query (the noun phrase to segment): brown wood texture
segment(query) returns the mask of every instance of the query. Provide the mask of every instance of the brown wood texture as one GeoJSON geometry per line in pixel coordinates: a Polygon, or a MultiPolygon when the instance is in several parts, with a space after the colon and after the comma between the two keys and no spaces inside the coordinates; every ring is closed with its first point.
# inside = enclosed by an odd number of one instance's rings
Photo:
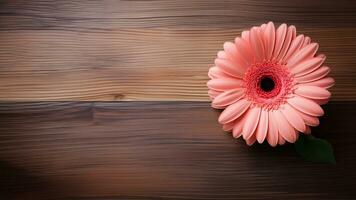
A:
{"type": "Polygon", "coordinates": [[[0,199],[213,199],[353,199],[356,194],[356,175],[354,171],[356,162],[356,138],[353,124],[356,120],[356,58],[356,2],[344,0],[335,1],[309,0],[242,0],[220,1],[207,0],[177,1],[107,0],[103,1],[5,0],[0,2],[0,199]],[[336,80],[336,84],[331,90],[333,96],[319,127],[312,130],[317,136],[326,138],[334,147],[338,165],[328,165],[305,162],[296,154],[292,145],[272,148],[265,144],[247,147],[241,139],[237,140],[222,131],[217,122],[219,112],[209,107],[206,84],[208,68],[212,66],[217,51],[221,49],[224,41],[232,41],[242,30],[271,20],[277,24],[284,23],[296,25],[298,32],[309,36],[320,44],[320,52],[327,55],[326,64],[332,68],[331,74],[336,80]]]}
{"type": "Polygon", "coordinates": [[[58,102],[44,103],[0,103],[0,194],[5,199],[183,199],[301,199],[351,199],[355,197],[356,175],[355,171],[356,156],[354,123],[356,119],[355,103],[333,102],[326,107],[326,116],[321,119],[321,126],[312,130],[314,134],[327,139],[333,145],[337,159],[337,165],[309,163],[297,156],[292,145],[272,148],[267,145],[246,146],[242,139],[235,140],[230,134],[224,133],[216,122],[219,112],[211,109],[209,103],[199,102],[101,102],[92,103],[58,102]]]}
{"type": "Polygon", "coordinates": [[[0,2],[0,100],[14,101],[61,100],[177,100],[208,101],[206,84],[208,68],[212,65],[217,51],[221,49],[224,41],[232,41],[242,30],[271,20],[278,24],[285,22],[296,25],[298,32],[311,36],[313,40],[320,43],[320,52],[327,54],[326,64],[332,67],[331,75],[335,77],[337,83],[332,90],[334,100],[356,100],[355,84],[356,64],[355,54],[356,50],[356,1],[290,0],[249,1],[245,0],[219,1],[211,0],[171,1],[48,1],[8,0],[0,2]]]}

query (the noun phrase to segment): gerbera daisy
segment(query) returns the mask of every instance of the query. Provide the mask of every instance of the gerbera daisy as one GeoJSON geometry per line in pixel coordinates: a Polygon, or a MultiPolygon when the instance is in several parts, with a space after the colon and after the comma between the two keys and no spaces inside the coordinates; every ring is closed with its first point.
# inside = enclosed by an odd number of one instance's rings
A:
{"type": "Polygon", "coordinates": [[[319,122],[318,117],[324,114],[323,109],[319,106],[327,102],[331,95],[328,90],[334,83],[334,79],[325,76],[330,72],[330,68],[323,65],[326,56],[322,54],[317,55],[318,45],[302,34],[297,36],[295,26],[280,25],[276,30],[273,22],[254,27],[247,31],[242,32],[241,37],[237,37],[234,43],[230,42],[224,43],[224,51],[219,51],[215,60],[215,66],[211,67],[208,74],[211,79],[207,84],[209,88],[209,95],[212,100],[212,107],[224,110],[219,117],[218,121],[222,124],[225,131],[232,131],[234,137],[243,137],[248,145],[252,145],[256,140],[261,144],[265,139],[272,147],[286,142],[294,143],[298,138],[299,133],[310,134],[310,126],[317,126],[319,122]]]}

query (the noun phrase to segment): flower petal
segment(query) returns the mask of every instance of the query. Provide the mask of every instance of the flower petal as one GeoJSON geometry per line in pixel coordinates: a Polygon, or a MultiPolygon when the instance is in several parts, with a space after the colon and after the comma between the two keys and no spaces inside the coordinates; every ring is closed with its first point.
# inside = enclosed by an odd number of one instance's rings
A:
{"type": "Polygon", "coordinates": [[[251,49],[248,43],[249,40],[246,41],[240,38],[241,37],[236,37],[235,40],[236,47],[238,52],[241,56],[241,57],[247,65],[251,64],[253,61],[253,56],[251,52],[251,49]]]}
{"type": "Polygon", "coordinates": [[[303,43],[304,39],[304,35],[300,35],[294,39],[291,44],[286,54],[283,58],[283,62],[287,62],[288,59],[298,51],[301,47],[303,43]]]}
{"type": "Polygon", "coordinates": [[[268,125],[267,140],[269,144],[273,147],[277,145],[278,141],[278,131],[277,127],[275,123],[276,123],[273,117],[273,115],[271,111],[269,111],[268,114],[269,114],[268,121],[269,122],[268,125]]]}
{"type": "Polygon", "coordinates": [[[208,88],[213,89],[217,91],[224,91],[232,89],[241,88],[243,85],[243,81],[239,79],[227,78],[223,78],[225,79],[213,79],[208,81],[207,84],[208,88]]]}
{"type": "Polygon", "coordinates": [[[248,66],[247,62],[243,59],[241,54],[238,51],[235,43],[227,42],[225,42],[224,45],[224,49],[227,54],[227,56],[232,62],[233,60],[233,64],[236,65],[237,68],[239,68],[239,71],[245,72],[248,67],[248,66]]]}
{"type": "Polygon", "coordinates": [[[284,24],[281,24],[278,28],[276,32],[276,36],[275,45],[273,53],[273,57],[276,58],[279,54],[281,49],[287,33],[287,25],[283,23],[284,24]]]}
{"type": "Polygon", "coordinates": [[[223,59],[217,58],[215,60],[215,65],[220,68],[226,73],[230,75],[238,78],[242,78],[244,75],[244,69],[236,65],[236,63],[235,63],[230,60],[223,59]]]}
{"type": "Polygon", "coordinates": [[[233,128],[233,137],[235,138],[239,138],[242,134],[243,125],[244,125],[246,119],[245,115],[246,117],[246,114],[243,115],[238,118],[240,119],[237,119],[235,124],[233,128]]]}
{"type": "Polygon", "coordinates": [[[253,145],[256,141],[256,137],[252,136],[246,140],[246,144],[249,146],[253,145]]]}
{"type": "Polygon", "coordinates": [[[224,59],[228,59],[227,55],[225,51],[218,51],[217,56],[219,58],[224,59]]]}
{"type": "Polygon", "coordinates": [[[276,33],[275,32],[275,27],[273,23],[271,22],[269,22],[266,26],[264,33],[264,37],[266,56],[267,59],[271,59],[272,58],[275,42],[276,33]]]}
{"type": "Polygon", "coordinates": [[[252,107],[246,114],[246,120],[244,124],[243,131],[243,138],[246,140],[250,138],[254,132],[257,127],[259,120],[261,109],[260,107],[252,107]]]}
{"type": "Polygon", "coordinates": [[[251,103],[251,102],[243,98],[243,99],[240,100],[229,106],[223,111],[219,117],[218,121],[222,124],[228,123],[236,119],[242,115],[249,107],[251,103]]]}
{"type": "Polygon", "coordinates": [[[222,125],[222,129],[227,132],[231,131],[235,125],[236,124],[236,120],[233,121],[222,125]]]}
{"type": "Polygon", "coordinates": [[[316,86],[328,89],[329,88],[333,86],[335,81],[334,80],[334,79],[330,77],[326,77],[316,81],[305,83],[305,85],[309,85],[316,86]]]}
{"type": "Polygon", "coordinates": [[[295,78],[299,83],[304,83],[318,80],[325,77],[330,71],[330,68],[326,66],[321,66],[323,67],[318,68],[315,70],[309,73],[295,78]]]}
{"type": "Polygon", "coordinates": [[[241,34],[241,38],[246,41],[249,41],[249,31],[243,31],[241,34]]]}
{"type": "Polygon", "coordinates": [[[308,45],[301,49],[296,53],[292,56],[291,57],[287,62],[287,66],[289,69],[293,69],[298,64],[301,62],[302,62],[309,58],[312,58],[315,54],[318,48],[318,44],[316,43],[312,43],[308,45]]]}
{"type": "Polygon", "coordinates": [[[309,115],[316,116],[322,116],[324,113],[323,109],[316,103],[313,101],[296,95],[293,97],[288,99],[287,102],[295,108],[304,113],[309,115]]]}
{"type": "Polygon", "coordinates": [[[302,62],[298,64],[293,68],[291,69],[291,73],[295,74],[296,77],[298,77],[309,73],[313,71],[321,66],[325,59],[326,58],[320,57],[316,57],[309,59],[302,62]]]}
{"type": "Polygon", "coordinates": [[[262,34],[263,33],[264,33],[266,29],[266,25],[267,26],[265,23],[260,26],[262,34]]]}
{"type": "Polygon", "coordinates": [[[304,132],[306,129],[305,123],[303,119],[298,113],[295,109],[288,104],[286,104],[280,109],[282,113],[289,123],[297,130],[301,132],[304,132]]]}
{"type": "Polygon", "coordinates": [[[295,142],[297,137],[296,133],[294,129],[287,120],[281,112],[280,110],[274,110],[273,113],[274,118],[276,121],[278,125],[279,126],[277,126],[279,134],[287,141],[291,143],[293,143],[295,142]]]}
{"type": "Polygon", "coordinates": [[[302,118],[306,125],[311,126],[318,126],[319,124],[319,120],[318,118],[304,113],[298,110],[296,110],[298,113],[302,118]]]}
{"type": "Polygon", "coordinates": [[[319,87],[315,86],[301,85],[297,85],[299,86],[295,89],[295,93],[299,95],[307,98],[316,99],[328,99],[331,95],[331,93],[327,90],[324,88],[319,87]]]}
{"type": "Polygon", "coordinates": [[[263,143],[266,137],[268,128],[268,111],[264,110],[261,110],[260,118],[259,121],[258,126],[256,132],[256,138],[259,143],[263,143]]]}
{"type": "Polygon", "coordinates": [[[286,141],[285,140],[280,133],[279,135],[278,133],[278,144],[280,145],[284,145],[286,141]]]}
{"type": "Polygon", "coordinates": [[[237,49],[235,44],[231,42],[225,42],[223,46],[228,58],[232,60],[235,60],[236,58],[237,53],[237,49]]]}
{"type": "Polygon", "coordinates": [[[225,107],[237,101],[243,97],[245,93],[245,90],[241,88],[240,89],[236,89],[228,90],[220,94],[214,99],[212,103],[212,107],[220,109],[225,107]]]}
{"type": "Polygon", "coordinates": [[[329,99],[313,99],[317,104],[322,105],[327,104],[329,101],[329,99]]]}
{"type": "Polygon", "coordinates": [[[293,26],[291,26],[287,28],[287,33],[285,37],[285,39],[282,46],[278,56],[277,55],[277,60],[281,60],[284,57],[287,52],[293,37],[293,35],[295,32],[295,27],[293,26]]]}
{"type": "Polygon", "coordinates": [[[208,75],[211,79],[222,78],[234,78],[230,76],[225,73],[219,68],[215,66],[211,67],[209,70],[208,75]]]}
{"type": "Polygon", "coordinates": [[[296,37],[296,27],[294,25],[290,25],[292,26],[289,26],[289,28],[292,34],[292,39],[293,41],[296,37]]]}
{"type": "Polygon", "coordinates": [[[208,94],[212,101],[213,100],[217,97],[215,96],[218,96],[221,92],[222,91],[218,91],[211,89],[208,91],[208,94]]]}
{"type": "Polygon", "coordinates": [[[306,36],[304,39],[303,43],[301,47],[302,48],[303,48],[311,43],[311,41],[310,37],[306,36]]]}
{"type": "Polygon", "coordinates": [[[261,61],[265,58],[264,55],[264,45],[262,40],[262,36],[260,28],[257,28],[255,27],[250,30],[250,36],[249,40],[251,47],[252,50],[254,54],[256,62],[257,61],[261,61]]]}

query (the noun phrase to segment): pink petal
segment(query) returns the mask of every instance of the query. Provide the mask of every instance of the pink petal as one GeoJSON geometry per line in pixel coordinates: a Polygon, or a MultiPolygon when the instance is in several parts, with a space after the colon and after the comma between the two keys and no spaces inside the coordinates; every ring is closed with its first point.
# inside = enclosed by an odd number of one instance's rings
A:
{"type": "Polygon", "coordinates": [[[243,31],[241,34],[241,38],[246,41],[249,41],[249,31],[243,31]]]}
{"type": "Polygon", "coordinates": [[[236,47],[238,52],[241,56],[241,60],[242,58],[246,64],[251,64],[253,61],[253,55],[252,55],[250,47],[248,43],[248,40],[246,41],[238,37],[236,37],[235,40],[236,47]]]}
{"type": "Polygon", "coordinates": [[[256,137],[252,136],[246,140],[246,144],[249,146],[253,145],[256,141],[256,137]]]}
{"type": "Polygon", "coordinates": [[[221,91],[217,91],[212,89],[209,89],[208,94],[212,101],[213,100],[217,97],[215,96],[217,96],[221,93],[223,93],[221,91]]]}
{"type": "Polygon", "coordinates": [[[237,118],[237,122],[236,122],[234,127],[233,128],[233,137],[235,138],[239,138],[242,134],[243,125],[244,125],[246,118],[245,116],[247,115],[246,114],[242,115],[238,120],[237,118]]]}
{"type": "Polygon", "coordinates": [[[240,69],[240,71],[245,72],[248,67],[248,63],[242,57],[242,55],[238,51],[235,43],[227,42],[225,42],[224,45],[224,49],[227,54],[228,58],[236,65],[236,67],[240,69]]]}
{"type": "Polygon", "coordinates": [[[264,110],[261,110],[260,118],[259,121],[258,126],[256,130],[256,138],[259,143],[263,143],[266,137],[268,128],[268,111],[264,110]]]}
{"type": "Polygon", "coordinates": [[[264,33],[264,40],[265,44],[266,56],[267,59],[271,59],[273,54],[273,52],[275,41],[276,34],[275,31],[275,27],[273,23],[271,22],[269,22],[266,26],[264,33]]]}
{"type": "Polygon", "coordinates": [[[240,88],[243,86],[243,81],[239,79],[225,78],[223,79],[213,79],[208,81],[207,84],[208,88],[213,89],[217,91],[224,91],[233,89],[240,88]]]}
{"type": "Polygon", "coordinates": [[[289,123],[297,130],[301,132],[304,132],[306,128],[305,123],[303,119],[298,113],[295,109],[288,104],[286,104],[280,109],[282,113],[289,123]]]}
{"type": "Polygon", "coordinates": [[[208,92],[208,94],[212,101],[213,100],[217,97],[215,96],[218,96],[221,92],[222,91],[218,91],[210,89],[208,92]]]}
{"type": "Polygon", "coordinates": [[[243,138],[246,140],[251,137],[257,127],[259,120],[261,109],[260,107],[252,107],[246,114],[246,120],[243,129],[243,138]]]}
{"type": "Polygon", "coordinates": [[[215,66],[213,68],[212,66],[209,70],[208,75],[211,79],[222,78],[232,78],[232,77],[223,72],[221,69],[215,66]]]}
{"type": "Polygon", "coordinates": [[[325,61],[326,57],[324,54],[320,54],[315,57],[323,58],[325,61]]]}
{"type": "Polygon", "coordinates": [[[294,39],[291,44],[286,54],[283,59],[283,62],[285,62],[300,49],[303,43],[304,39],[304,35],[300,35],[294,39]]]}
{"type": "Polygon", "coordinates": [[[298,110],[295,110],[299,112],[298,113],[302,118],[306,125],[311,126],[318,126],[319,124],[319,120],[318,118],[304,113],[298,110]]]}
{"type": "Polygon", "coordinates": [[[291,72],[297,77],[302,76],[311,72],[320,67],[324,61],[324,58],[319,57],[316,57],[309,59],[302,62],[298,64],[294,67],[292,68],[291,72]]]}
{"type": "Polygon", "coordinates": [[[228,59],[227,55],[225,51],[218,51],[217,56],[219,58],[224,59],[228,59]]]}
{"type": "Polygon", "coordinates": [[[250,42],[251,48],[254,53],[256,61],[261,61],[265,58],[264,55],[264,45],[262,39],[262,35],[259,28],[252,28],[250,31],[250,36],[249,40],[250,42]]]}
{"type": "Polygon", "coordinates": [[[275,47],[274,48],[273,57],[276,58],[279,54],[281,49],[287,33],[287,25],[283,23],[283,24],[280,25],[277,30],[276,33],[275,47]]]}
{"type": "Polygon", "coordinates": [[[290,26],[291,27],[288,27],[286,36],[280,51],[279,55],[277,56],[277,60],[278,60],[282,59],[285,55],[289,47],[292,40],[293,34],[293,30],[295,34],[295,27],[290,26]],[[294,29],[292,28],[294,27],[294,29]]]}
{"type": "Polygon", "coordinates": [[[280,133],[278,136],[278,144],[280,145],[284,145],[286,141],[285,140],[280,133]]]}
{"type": "Polygon", "coordinates": [[[309,58],[312,58],[315,54],[318,48],[318,44],[316,43],[312,43],[308,45],[301,49],[296,53],[292,56],[291,57],[287,62],[287,66],[289,69],[293,69],[295,66],[301,62],[302,62],[309,58]]]}
{"type": "Polygon", "coordinates": [[[294,129],[289,123],[280,110],[275,110],[271,113],[273,113],[274,121],[275,119],[278,125],[279,126],[277,126],[279,134],[287,141],[291,143],[293,143],[295,142],[297,137],[296,133],[294,129]]]}
{"type": "Polygon", "coordinates": [[[322,105],[327,104],[329,101],[329,99],[313,99],[317,104],[322,105]]]}
{"type": "Polygon", "coordinates": [[[219,117],[218,121],[222,124],[228,123],[236,119],[242,115],[249,107],[251,103],[251,102],[245,99],[242,99],[229,106],[223,111],[219,117]]]}
{"type": "Polygon", "coordinates": [[[276,123],[273,117],[273,115],[271,111],[269,111],[268,123],[268,127],[267,140],[269,144],[273,147],[277,145],[278,141],[278,131],[277,127],[275,123],[276,123]]]}
{"type": "Polygon", "coordinates": [[[328,99],[331,95],[331,93],[327,90],[324,88],[319,87],[315,86],[303,85],[297,85],[299,86],[295,89],[295,93],[299,95],[307,98],[316,99],[328,99]]]}
{"type": "Polygon", "coordinates": [[[222,125],[222,129],[227,132],[232,130],[236,123],[236,120],[233,121],[222,125]]]}
{"type": "Polygon", "coordinates": [[[246,63],[241,57],[242,57],[238,51],[235,43],[229,42],[225,42],[224,45],[224,49],[227,55],[228,59],[230,59],[236,66],[237,67],[242,69],[246,69],[247,68],[246,63]]]}
{"type": "Polygon", "coordinates": [[[290,30],[292,34],[292,39],[293,41],[296,37],[296,27],[293,25],[292,25],[288,27],[290,30]]]}
{"type": "Polygon", "coordinates": [[[319,79],[323,78],[330,72],[330,68],[326,66],[323,66],[313,71],[308,74],[303,75],[299,77],[295,77],[296,80],[300,83],[304,83],[318,80],[319,79]]]}
{"type": "Polygon", "coordinates": [[[316,103],[313,101],[296,95],[293,97],[288,99],[287,102],[295,108],[304,113],[309,115],[316,116],[322,116],[324,113],[323,109],[316,103]]]}
{"type": "Polygon", "coordinates": [[[261,28],[261,32],[264,33],[266,29],[267,24],[266,26],[266,24],[263,24],[259,27],[261,28]]]}
{"type": "Polygon", "coordinates": [[[236,58],[237,53],[237,49],[235,44],[231,42],[225,42],[223,46],[228,58],[232,60],[235,60],[236,58]]]}
{"type": "Polygon", "coordinates": [[[214,99],[212,103],[212,107],[219,109],[224,108],[229,105],[236,102],[237,101],[243,97],[245,93],[245,90],[240,88],[241,89],[234,89],[226,91],[220,94],[214,99]]]}
{"type": "Polygon", "coordinates": [[[244,72],[245,70],[239,66],[236,65],[238,64],[231,62],[233,61],[218,58],[216,59],[215,60],[215,65],[220,68],[226,73],[230,75],[235,77],[242,78],[244,76],[244,72]]]}
{"type": "Polygon", "coordinates": [[[330,77],[326,77],[316,81],[305,83],[305,85],[309,85],[316,86],[328,89],[329,88],[333,86],[335,81],[334,80],[334,79],[330,77]]]}
{"type": "Polygon", "coordinates": [[[302,48],[310,44],[311,42],[311,41],[310,37],[306,36],[304,39],[303,43],[301,47],[302,48]]]}

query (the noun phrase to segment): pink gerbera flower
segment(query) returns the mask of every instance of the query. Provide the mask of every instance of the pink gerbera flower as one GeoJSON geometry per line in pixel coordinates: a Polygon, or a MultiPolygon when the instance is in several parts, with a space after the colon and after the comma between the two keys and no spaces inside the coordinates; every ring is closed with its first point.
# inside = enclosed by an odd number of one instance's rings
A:
{"type": "Polygon", "coordinates": [[[323,54],[316,55],[318,44],[311,42],[310,38],[301,34],[297,36],[295,27],[282,24],[276,30],[273,23],[269,22],[258,27],[254,27],[247,31],[243,31],[241,37],[237,37],[234,43],[228,42],[224,43],[224,51],[219,51],[215,60],[215,66],[210,68],[209,73],[210,80],[208,81],[209,95],[212,100],[212,107],[219,109],[225,109],[221,114],[218,120],[223,126],[224,131],[232,131],[234,137],[243,137],[248,145],[252,145],[257,140],[260,144],[266,139],[271,146],[288,142],[293,143],[297,140],[299,133],[310,134],[310,126],[317,126],[319,122],[318,117],[324,114],[323,109],[319,106],[327,102],[331,94],[328,90],[334,83],[334,79],[325,76],[330,72],[330,68],[323,65],[325,58],[323,54]]]}

